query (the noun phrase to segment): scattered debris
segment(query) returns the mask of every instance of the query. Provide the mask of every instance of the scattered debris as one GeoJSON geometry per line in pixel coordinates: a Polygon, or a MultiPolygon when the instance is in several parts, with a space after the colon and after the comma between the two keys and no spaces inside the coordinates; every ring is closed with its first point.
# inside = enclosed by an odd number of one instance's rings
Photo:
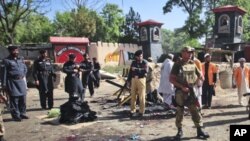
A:
{"type": "Polygon", "coordinates": [[[136,140],[140,139],[140,136],[137,134],[132,134],[130,137],[131,140],[136,140]]]}

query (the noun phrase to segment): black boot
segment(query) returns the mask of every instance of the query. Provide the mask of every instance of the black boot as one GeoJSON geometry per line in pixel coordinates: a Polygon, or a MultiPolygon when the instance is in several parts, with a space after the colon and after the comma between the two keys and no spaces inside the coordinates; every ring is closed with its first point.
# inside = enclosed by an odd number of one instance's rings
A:
{"type": "Polygon", "coordinates": [[[178,131],[175,137],[175,140],[180,140],[182,138],[183,134],[182,128],[178,128],[178,131]]]}
{"type": "Polygon", "coordinates": [[[197,137],[200,138],[209,138],[210,137],[209,134],[201,130],[203,129],[199,128],[201,127],[197,128],[197,137]]]}

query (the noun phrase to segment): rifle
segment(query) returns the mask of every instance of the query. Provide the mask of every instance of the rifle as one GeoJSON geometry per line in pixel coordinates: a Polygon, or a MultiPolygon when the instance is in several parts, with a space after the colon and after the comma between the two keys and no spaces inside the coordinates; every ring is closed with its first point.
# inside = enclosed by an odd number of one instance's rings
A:
{"type": "Polygon", "coordinates": [[[184,103],[184,105],[189,105],[194,104],[199,108],[201,108],[201,106],[198,100],[197,96],[196,96],[192,86],[188,86],[189,90],[188,97],[184,103]]]}

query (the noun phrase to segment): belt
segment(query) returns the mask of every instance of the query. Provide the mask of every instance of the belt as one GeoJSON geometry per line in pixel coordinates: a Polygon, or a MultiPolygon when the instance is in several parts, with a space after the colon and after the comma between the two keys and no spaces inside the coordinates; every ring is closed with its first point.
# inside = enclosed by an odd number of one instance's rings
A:
{"type": "Polygon", "coordinates": [[[40,71],[37,73],[42,74],[49,74],[49,71],[40,71]]]}
{"type": "Polygon", "coordinates": [[[142,78],[146,78],[143,76],[133,76],[133,78],[138,78],[138,79],[142,78]]]}
{"type": "Polygon", "coordinates": [[[14,77],[10,77],[15,80],[19,80],[25,78],[22,76],[18,76],[14,77]]]}
{"type": "Polygon", "coordinates": [[[70,76],[74,76],[78,77],[80,75],[78,74],[70,74],[70,76]]]}

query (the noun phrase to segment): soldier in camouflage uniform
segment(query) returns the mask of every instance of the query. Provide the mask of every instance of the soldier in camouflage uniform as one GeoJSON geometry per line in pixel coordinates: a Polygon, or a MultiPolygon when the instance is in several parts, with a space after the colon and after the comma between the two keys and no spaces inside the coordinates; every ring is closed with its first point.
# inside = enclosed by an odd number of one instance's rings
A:
{"type": "Polygon", "coordinates": [[[202,138],[208,138],[209,136],[207,133],[203,132],[201,128],[202,124],[202,119],[201,115],[199,111],[199,107],[196,105],[198,102],[197,98],[194,97],[193,87],[196,82],[198,79],[202,79],[200,71],[197,68],[194,62],[191,60],[192,56],[193,49],[190,47],[184,47],[181,52],[182,58],[180,61],[175,63],[171,71],[170,78],[170,82],[176,87],[176,91],[175,98],[177,106],[176,121],[176,125],[178,129],[177,136],[176,134],[176,139],[180,139],[183,136],[182,125],[184,110],[184,106],[188,107],[191,113],[192,119],[197,129],[197,137],[202,138]]]}

